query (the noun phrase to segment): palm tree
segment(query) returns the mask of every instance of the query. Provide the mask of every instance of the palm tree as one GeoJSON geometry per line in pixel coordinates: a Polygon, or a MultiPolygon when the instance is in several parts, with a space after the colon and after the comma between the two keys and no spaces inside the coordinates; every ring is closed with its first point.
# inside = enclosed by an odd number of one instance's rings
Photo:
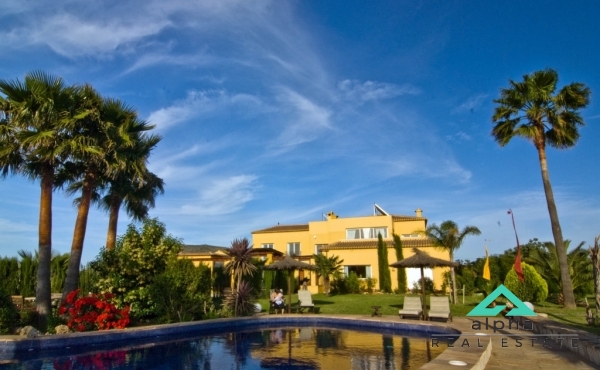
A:
{"type": "Polygon", "coordinates": [[[596,317],[600,314],[600,256],[600,244],[599,246],[600,235],[596,237],[594,243],[594,247],[590,247],[589,250],[590,258],[592,263],[592,267],[594,280],[594,291],[595,299],[596,317]]]}
{"type": "Polygon", "coordinates": [[[22,174],[32,179],[40,180],[41,184],[38,251],[39,257],[39,265],[37,274],[36,307],[40,317],[40,329],[45,330],[47,317],[51,312],[51,293],[50,270],[52,243],[52,195],[55,172],[60,166],[65,156],[64,131],[60,128],[63,123],[68,122],[81,113],[75,110],[74,99],[74,88],[66,86],[61,78],[39,71],[34,71],[25,75],[24,81],[14,80],[0,80],[0,91],[6,98],[0,98],[0,108],[2,112],[0,119],[0,172],[4,178],[9,174],[22,174]]]}
{"type": "MultiPolygon", "coordinates": [[[[560,291],[558,298],[559,305],[563,301],[561,281],[560,265],[558,259],[557,249],[552,242],[547,242],[542,244],[545,250],[535,249],[531,250],[527,262],[535,267],[538,272],[547,283],[549,290],[555,292],[560,291]]],[[[593,270],[588,252],[582,248],[586,242],[582,242],[567,254],[567,258],[573,290],[576,291],[585,285],[589,284],[593,277],[593,270]]],[[[568,251],[571,241],[569,240],[564,240],[565,249],[568,251]]]]}
{"type": "Polygon", "coordinates": [[[130,157],[126,163],[126,167],[107,180],[108,189],[106,194],[100,201],[100,207],[109,212],[109,221],[106,244],[106,249],[114,248],[116,241],[118,217],[120,208],[124,204],[127,215],[135,220],[140,221],[148,217],[148,210],[155,207],[155,198],[160,194],[164,194],[164,181],[146,168],[146,162],[151,151],[161,139],[158,135],[138,140],[130,157]]]}
{"type": "Polygon", "coordinates": [[[131,160],[128,156],[130,150],[140,138],[142,133],[154,127],[137,119],[135,112],[123,109],[123,105],[118,101],[103,98],[90,86],[86,85],[80,90],[78,103],[92,113],[68,126],[68,130],[72,135],[69,139],[70,161],[66,166],[73,177],[82,181],[80,197],[71,250],[69,266],[63,292],[63,298],[71,291],[77,289],[81,259],[87,224],[87,220],[92,199],[97,186],[107,179],[112,178],[126,167],[128,163],[140,163],[131,160]]]}
{"type": "MultiPolygon", "coordinates": [[[[250,249],[248,240],[246,238],[242,239],[235,239],[231,244],[228,253],[231,259],[225,266],[225,271],[232,274],[234,278],[234,282],[237,278],[237,283],[235,287],[239,297],[243,293],[239,290],[242,288],[242,278],[244,275],[248,275],[252,276],[257,269],[257,268],[252,262],[251,247],[250,249]]],[[[235,315],[238,315],[237,299],[236,298],[234,311],[235,315]]]]}
{"type": "Polygon", "coordinates": [[[585,124],[578,111],[589,103],[590,89],[581,83],[572,83],[562,88],[559,92],[555,94],[558,80],[558,75],[556,71],[549,69],[523,76],[523,82],[510,81],[511,88],[501,90],[499,99],[493,101],[498,104],[492,117],[492,121],[496,124],[491,132],[500,146],[506,146],[514,136],[520,136],[532,142],[538,152],[543,184],[549,212],[553,236],[557,251],[560,268],[564,301],[563,308],[576,308],[572,285],[569,274],[567,257],[555,202],[549,176],[546,155],[546,145],[561,149],[569,148],[575,145],[579,137],[578,126],[585,124]]]}
{"type": "Polygon", "coordinates": [[[332,255],[331,257],[321,254],[313,255],[317,269],[316,271],[318,275],[323,277],[324,281],[324,293],[328,296],[330,293],[330,276],[337,274],[342,266],[344,261],[339,259],[339,257],[332,255]]]}
{"type": "MultiPolygon", "coordinates": [[[[432,242],[434,247],[448,252],[451,263],[454,262],[454,254],[461,246],[467,235],[480,235],[481,233],[477,227],[473,226],[465,226],[461,231],[458,226],[454,221],[448,220],[443,222],[442,222],[440,226],[433,224],[428,227],[427,228],[424,233],[432,242]]],[[[456,284],[456,280],[454,268],[451,266],[451,272],[453,296],[453,301],[456,305],[457,299],[456,284]]]]}

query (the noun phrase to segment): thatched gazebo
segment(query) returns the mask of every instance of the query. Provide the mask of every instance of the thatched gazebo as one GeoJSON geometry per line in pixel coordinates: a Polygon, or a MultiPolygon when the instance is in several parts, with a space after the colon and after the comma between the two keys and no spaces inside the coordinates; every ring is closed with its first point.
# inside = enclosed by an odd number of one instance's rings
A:
{"type": "Polygon", "coordinates": [[[293,275],[291,272],[297,270],[317,270],[317,266],[309,264],[293,259],[290,255],[285,255],[283,259],[275,262],[271,264],[264,267],[264,269],[269,270],[276,270],[289,271],[288,286],[289,293],[288,308],[288,313],[291,313],[292,287],[292,283],[291,283],[293,275]]]}
{"type": "Polygon", "coordinates": [[[425,319],[427,319],[425,284],[424,273],[423,268],[444,267],[457,267],[458,263],[438,258],[432,257],[427,253],[416,248],[413,248],[414,255],[408,258],[390,264],[390,267],[401,268],[420,268],[421,274],[422,297],[423,313],[425,319]]]}

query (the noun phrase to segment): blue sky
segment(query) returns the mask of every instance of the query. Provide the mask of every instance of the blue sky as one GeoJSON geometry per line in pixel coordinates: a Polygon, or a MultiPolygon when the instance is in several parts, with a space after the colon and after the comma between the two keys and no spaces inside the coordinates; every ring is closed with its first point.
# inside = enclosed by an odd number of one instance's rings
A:
{"type": "MultiPolygon", "coordinates": [[[[600,38],[597,28],[598,2],[530,1],[475,2],[457,1],[283,1],[277,0],[124,1],[58,1],[50,9],[44,1],[3,0],[0,4],[0,79],[23,78],[25,73],[38,68],[63,77],[67,83],[90,83],[106,96],[119,98],[138,109],[141,117],[156,125],[156,131],[164,137],[150,159],[150,168],[166,181],[166,191],[150,214],[166,224],[169,232],[190,244],[228,245],[236,237],[250,237],[250,231],[282,223],[307,223],[332,210],[342,216],[371,215],[375,202],[391,213],[412,215],[420,207],[431,224],[450,219],[460,224],[479,226],[482,236],[468,238],[456,257],[469,260],[482,256],[486,238],[491,254],[516,246],[507,208],[514,211],[521,242],[536,237],[544,241],[552,238],[536,150],[532,144],[518,138],[502,149],[490,137],[493,100],[510,79],[520,80],[524,74],[550,67],[559,71],[560,85],[580,81],[592,88],[592,103],[582,112],[586,123],[577,146],[571,150],[548,150],[549,169],[565,238],[590,243],[600,231],[599,160],[600,110],[595,98],[600,89],[600,38]]],[[[19,249],[36,251],[40,185],[16,176],[0,181],[0,256],[15,256],[19,249]]],[[[69,252],[76,214],[70,199],[57,191],[54,198],[53,248],[60,252],[69,252]]],[[[104,244],[108,215],[94,209],[90,215],[82,261],[91,261],[104,244]]],[[[118,228],[122,233],[130,221],[122,212],[118,228]]]]}

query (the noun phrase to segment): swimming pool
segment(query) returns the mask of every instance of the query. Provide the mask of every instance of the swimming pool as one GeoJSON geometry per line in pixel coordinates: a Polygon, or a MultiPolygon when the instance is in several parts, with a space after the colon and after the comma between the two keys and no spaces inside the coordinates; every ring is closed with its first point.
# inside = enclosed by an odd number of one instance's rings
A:
{"type": "Polygon", "coordinates": [[[5,351],[2,361],[7,369],[35,368],[40,369],[127,369],[132,368],[155,369],[188,368],[209,369],[263,369],[267,368],[300,369],[318,369],[417,368],[439,355],[441,350],[427,346],[429,334],[445,334],[458,332],[449,328],[407,323],[314,316],[290,316],[284,317],[246,318],[167,325],[131,330],[54,336],[37,340],[21,340],[9,357],[5,351]]]}

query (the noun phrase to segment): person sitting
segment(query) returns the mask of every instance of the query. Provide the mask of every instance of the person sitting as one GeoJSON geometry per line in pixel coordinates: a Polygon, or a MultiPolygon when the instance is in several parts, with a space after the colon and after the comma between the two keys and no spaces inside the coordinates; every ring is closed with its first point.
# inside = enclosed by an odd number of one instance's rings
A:
{"type": "Polygon", "coordinates": [[[277,289],[275,290],[277,294],[274,300],[274,307],[277,314],[277,310],[281,310],[283,314],[284,312],[285,314],[285,300],[283,296],[283,295],[279,289],[277,289]]]}

